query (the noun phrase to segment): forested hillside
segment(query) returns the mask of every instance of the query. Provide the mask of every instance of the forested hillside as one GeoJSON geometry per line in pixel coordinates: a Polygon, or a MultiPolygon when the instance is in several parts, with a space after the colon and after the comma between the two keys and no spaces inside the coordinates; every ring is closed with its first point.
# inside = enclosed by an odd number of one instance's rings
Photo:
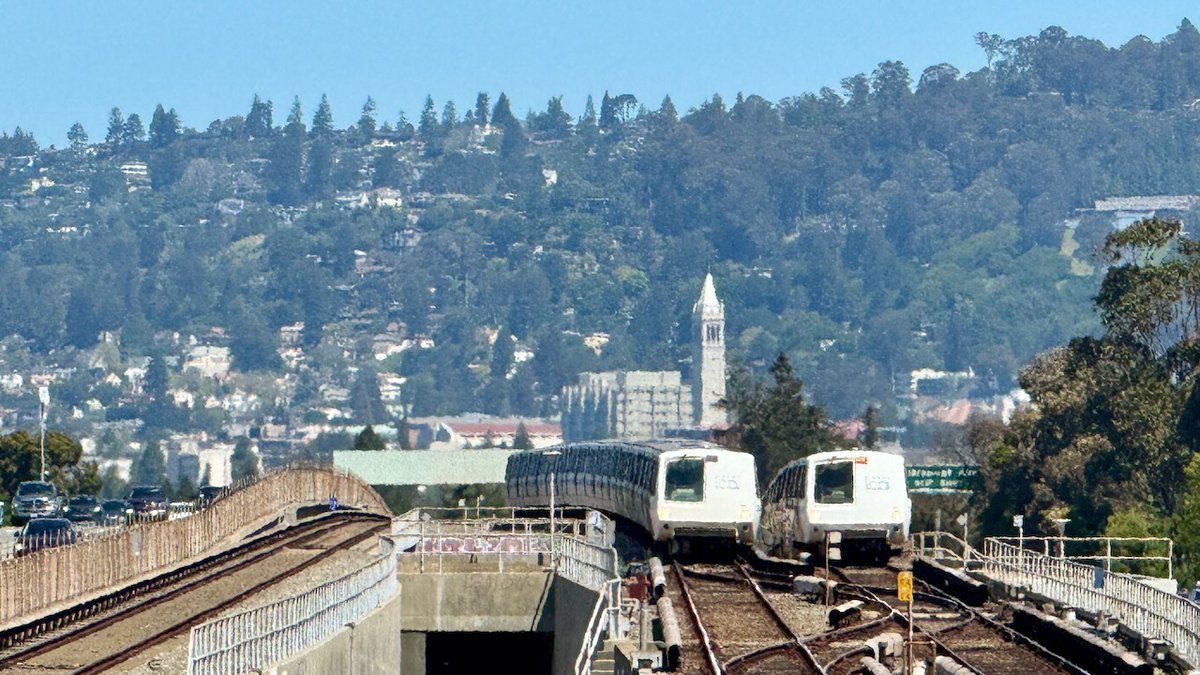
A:
{"type": "MultiPolygon", "coordinates": [[[[435,347],[408,350],[381,365],[408,377],[404,394],[414,414],[479,412],[555,415],[559,388],[581,370],[609,368],[676,369],[687,354],[690,309],[704,272],[711,269],[726,305],[732,357],[763,372],[783,350],[810,392],[833,417],[854,416],[873,403],[890,422],[893,376],[920,367],[976,371],[985,391],[1007,391],[1035,353],[1101,329],[1091,305],[1106,264],[1092,255],[1112,228],[1108,219],[1076,211],[1108,196],[1200,194],[1200,34],[1187,20],[1159,43],[1139,36],[1116,48],[1052,27],[1029,37],[977,36],[990,66],[967,74],[946,63],[915,72],[893,60],[827,89],[770,102],[748,92],[716,94],[694,110],[677,111],[671,100],[641,102],[615,84],[576,118],[555,98],[520,118],[514,113],[536,102],[510,102],[503,93],[463,103],[428,101],[414,122],[381,113],[370,100],[340,129],[327,102],[253,102],[244,114],[199,125],[166,102],[143,119],[114,108],[108,130],[70,129],[70,147],[44,149],[19,129],[0,138],[0,335],[20,335],[36,355],[94,346],[102,331],[117,333],[122,357],[161,352],[165,336],[222,328],[239,370],[277,372],[280,327],[303,321],[302,346],[313,369],[373,361],[365,340],[392,325],[407,335],[428,335],[435,347]],[[583,335],[609,334],[598,356],[583,344],[583,335]]],[[[304,406],[303,385],[284,404],[304,406]]]]}

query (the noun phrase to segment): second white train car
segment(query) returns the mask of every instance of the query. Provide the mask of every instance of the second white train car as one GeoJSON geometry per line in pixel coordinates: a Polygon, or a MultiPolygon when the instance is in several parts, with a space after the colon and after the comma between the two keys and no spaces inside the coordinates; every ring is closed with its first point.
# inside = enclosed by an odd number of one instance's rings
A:
{"type": "Polygon", "coordinates": [[[701,441],[672,439],[638,442],[616,441],[578,442],[513,454],[506,467],[506,494],[509,505],[543,507],[549,505],[549,477],[553,469],[556,504],[593,508],[630,520],[645,529],[655,542],[681,542],[694,539],[721,540],[748,545],[754,543],[760,512],[753,455],[701,441]]]}
{"type": "Polygon", "coordinates": [[[848,546],[883,552],[902,546],[908,536],[911,519],[911,501],[907,493],[903,456],[883,452],[862,450],[840,450],[817,453],[789,463],[777,472],[763,497],[760,541],[768,548],[789,550],[794,545],[812,547],[823,543],[827,532],[839,532],[848,546]]]}

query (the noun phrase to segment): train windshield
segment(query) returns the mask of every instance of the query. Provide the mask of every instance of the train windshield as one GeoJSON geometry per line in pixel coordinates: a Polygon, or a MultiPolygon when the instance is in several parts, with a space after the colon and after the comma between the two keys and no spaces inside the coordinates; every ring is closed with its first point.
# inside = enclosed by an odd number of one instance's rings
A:
{"type": "Polygon", "coordinates": [[[668,462],[666,467],[665,486],[665,499],[671,501],[697,502],[703,501],[704,475],[704,458],[683,458],[668,462]]]}
{"type": "Polygon", "coordinates": [[[817,465],[815,473],[815,498],[817,502],[828,504],[842,504],[853,503],[854,499],[854,463],[850,460],[817,465]]]}

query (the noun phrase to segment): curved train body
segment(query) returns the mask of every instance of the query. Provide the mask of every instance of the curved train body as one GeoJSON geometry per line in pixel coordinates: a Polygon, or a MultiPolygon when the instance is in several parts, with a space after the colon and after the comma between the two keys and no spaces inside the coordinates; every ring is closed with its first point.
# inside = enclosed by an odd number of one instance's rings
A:
{"type": "Polygon", "coordinates": [[[705,442],[686,440],[659,440],[639,442],[613,441],[577,442],[510,455],[506,469],[506,492],[509,505],[546,507],[550,504],[549,478],[553,469],[555,505],[589,507],[622,517],[644,528],[656,542],[697,539],[722,540],[749,545],[754,542],[760,512],[753,456],[705,442]]]}
{"type": "Polygon", "coordinates": [[[907,493],[903,457],[889,453],[861,450],[840,450],[814,454],[787,464],[773,478],[763,498],[760,540],[766,547],[790,550],[793,545],[812,546],[823,543],[828,532],[840,532],[845,546],[885,550],[901,546],[908,537],[911,515],[911,501],[907,493]]]}

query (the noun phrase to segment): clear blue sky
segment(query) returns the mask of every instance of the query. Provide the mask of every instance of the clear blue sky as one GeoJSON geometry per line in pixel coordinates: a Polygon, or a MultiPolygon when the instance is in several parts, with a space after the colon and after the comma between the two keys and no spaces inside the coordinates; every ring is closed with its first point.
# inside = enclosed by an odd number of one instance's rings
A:
{"type": "Polygon", "coordinates": [[[277,124],[283,119],[295,94],[302,99],[306,124],[322,92],[330,97],[337,126],[352,124],[368,94],[377,101],[379,119],[394,121],[402,108],[415,121],[427,94],[433,95],[439,111],[447,99],[455,100],[460,115],[472,106],[477,92],[507,93],[518,116],[560,94],[568,111],[578,117],[588,94],[631,93],[652,109],[669,93],[681,113],[716,92],[729,101],[740,91],[773,100],[838,84],[843,77],[873,70],[882,60],[902,60],[915,79],[930,65],[948,61],[965,73],[983,67],[984,57],[972,38],[980,30],[1010,38],[1035,34],[1051,24],[1115,47],[1140,34],[1157,41],[1174,31],[1184,16],[1199,21],[1196,3],[1173,0],[1142,2],[1105,0],[969,2],[779,0],[767,1],[643,0],[584,3],[519,0],[476,2],[183,1],[78,0],[55,2],[0,0],[0,131],[19,126],[33,132],[42,145],[63,145],[68,126],[80,120],[94,141],[103,137],[109,108],[139,113],[147,124],[156,102],[177,109],[185,125],[203,129],[214,119],[244,114],[255,92],[274,101],[277,124]]]}

